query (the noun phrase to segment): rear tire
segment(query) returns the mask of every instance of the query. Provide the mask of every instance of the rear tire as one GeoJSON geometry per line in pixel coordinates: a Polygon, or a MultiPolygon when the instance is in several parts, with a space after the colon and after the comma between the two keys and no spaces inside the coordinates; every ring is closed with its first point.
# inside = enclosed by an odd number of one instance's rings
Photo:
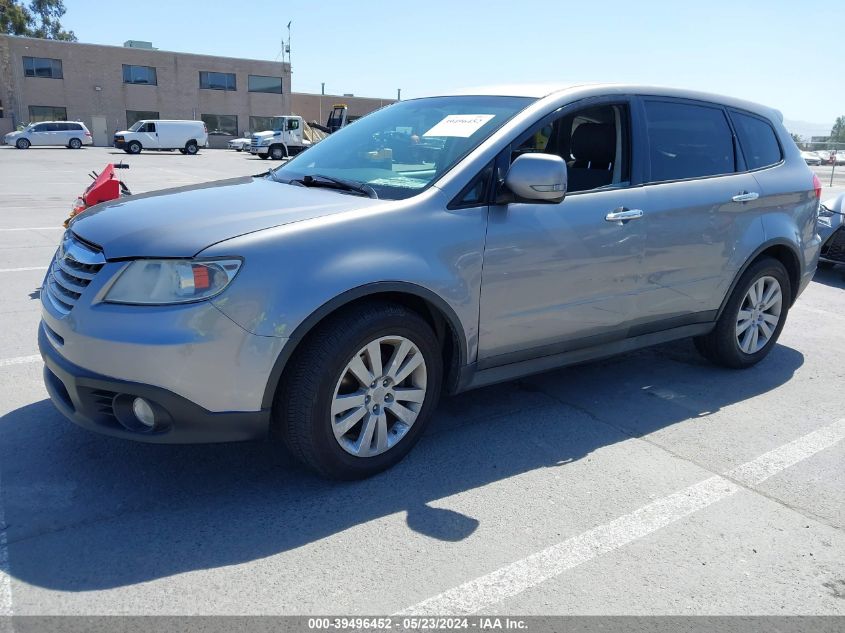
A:
{"type": "Polygon", "coordinates": [[[766,357],[774,346],[784,326],[792,299],[790,283],[786,269],[780,261],[767,257],[752,264],[739,279],[713,331],[706,335],[694,338],[695,346],[702,355],[715,364],[737,369],[751,367],[766,357]]]}
{"type": "Polygon", "coordinates": [[[198,153],[199,149],[197,143],[194,141],[189,141],[184,148],[185,152],[189,155],[194,155],[198,153]]]}
{"type": "Polygon", "coordinates": [[[142,147],[140,143],[136,141],[131,141],[127,146],[126,151],[130,154],[140,154],[142,150],[142,147]]]}
{"type": "Polygon", "coordinates": [[[292,358],[277,392],[273,411],[274,431],[281,436],[292,455],[321,476],[337,479],[358,479],[371,476],[396,464],[408,453],[421,436],[438,402],[442,380],[442,360],[438,341],[430,326],[420,315],[398,304],[378,302],[358,305],[328,318],[310,333],[292,358]],[[351,405],[342,399],[350,397],[356,399],[351,405]]]}
{"type": "Polygon", "coordinates": [[[17,149],[19,149],[24,150],[29,148],[31,144],[28,140],[28,139],[23,138],[16,140],[16,145],[17,149]]]}
{"type": "Polygon", "coordinates": [[[69,149],[75,149],[73,150],[79,149],[82,147],[82,143],[80,139],[75,138],[71,138],[68,144],[69,149]]]}

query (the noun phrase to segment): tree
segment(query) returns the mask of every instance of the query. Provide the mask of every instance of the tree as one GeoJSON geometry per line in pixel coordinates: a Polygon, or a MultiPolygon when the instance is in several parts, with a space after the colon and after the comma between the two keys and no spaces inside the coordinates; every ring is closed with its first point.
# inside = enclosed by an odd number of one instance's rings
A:
{"type": "Polygon", "coordinates": [[[803,137],[796,133],[790,133],[790,135],[795,143],[799,148],[803,149],[804,140],[803,137]]]}
{"type": "Polygon", "coordinates": [[[830,137],[830,142],[845,142],[845,116],[839,116],[836,120],[831,130],[830,137]]]}
{"type": "Polygon", "coordinates": [[[73,41],[77,39],[73,31],[63,31],[60,20],[66,11],[63,0],[31,0],[27,6],[20,0],[0,0],[0,33],[56,40],[73,41]]]}

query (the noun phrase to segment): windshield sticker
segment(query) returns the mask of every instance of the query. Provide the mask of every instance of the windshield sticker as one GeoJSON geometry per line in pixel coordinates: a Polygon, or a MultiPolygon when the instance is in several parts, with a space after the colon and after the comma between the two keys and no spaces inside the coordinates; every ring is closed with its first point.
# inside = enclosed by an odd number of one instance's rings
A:
{"type": "Polygon", "coordinates": [[[433,127],[423,134],[424,137],[459,137],[466,138],[471,136],[486,123],[496,116],[492,114],[465,114],[463,115],[448,115],[433,127]]]}

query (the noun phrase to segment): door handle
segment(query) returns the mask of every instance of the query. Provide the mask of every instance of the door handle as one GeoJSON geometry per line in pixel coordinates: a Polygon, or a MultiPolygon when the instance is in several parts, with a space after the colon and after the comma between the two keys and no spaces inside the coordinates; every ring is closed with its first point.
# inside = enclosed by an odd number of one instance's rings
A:
{"type": "Polygon", "coordinates": [[[732,201],[737,202],[746,202],[755,200],[759,198],[759,194],[756,192],[743,192],[732,197],[732,201]]]}
{"type": "Polygon", "coordinates": [[[639,209],[632,209],[620,208],[608,213],[605,217],[605,220],[609,222],[625,222],[643,217],[643,211],[639,209]]]}

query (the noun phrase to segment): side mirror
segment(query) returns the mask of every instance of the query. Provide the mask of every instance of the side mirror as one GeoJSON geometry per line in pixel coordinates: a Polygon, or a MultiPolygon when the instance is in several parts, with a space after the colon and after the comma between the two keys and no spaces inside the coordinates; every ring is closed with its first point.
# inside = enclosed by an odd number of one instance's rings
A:
{"type": "Polygon", "coordinates": [[[557,203],[563,200],[566,192],[567,182],[567,165],[559,155],[533,153],[521,155],[514,160],[509,169],[505,178],[504,185],[519,199],[557,203]]]}

